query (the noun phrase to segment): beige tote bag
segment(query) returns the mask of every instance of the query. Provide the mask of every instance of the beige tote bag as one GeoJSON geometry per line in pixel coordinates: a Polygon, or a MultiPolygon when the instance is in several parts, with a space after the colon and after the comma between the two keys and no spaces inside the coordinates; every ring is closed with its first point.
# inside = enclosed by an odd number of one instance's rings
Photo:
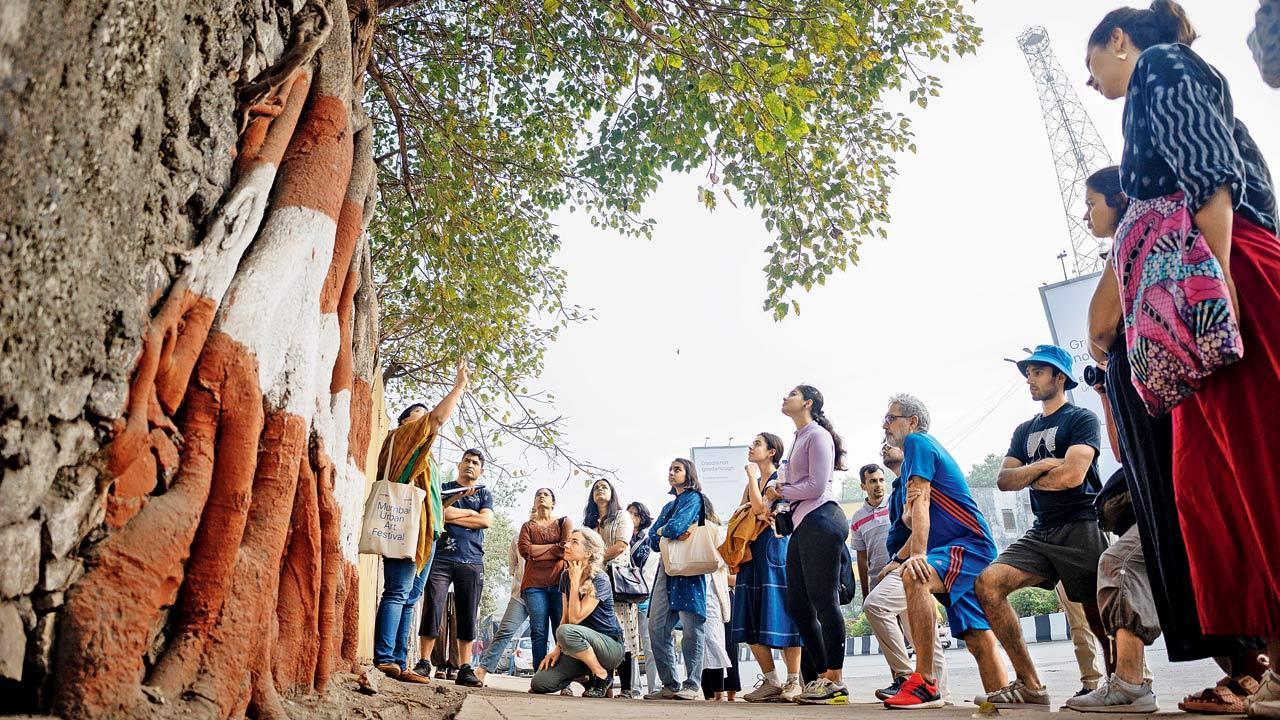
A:
{"type": "Polygon", "coordinates": [[[660,539],[660,553],[664,571],[669,576],[696,576],[715,572],[722,562],[717,549],[719,545],[717,525],[706,521],[705,505],[699,516],[699,523],[690,527],[690,537],[684,540],[673,540],[664,537],[660,539]]]}
{"type": "MultiPolygon", "coordinates": [[[[358,551],[363,554],[371,554],[393,559],[415,559],[426,494],[425,490],[407,482],[393,482],[384,479],[373,482],[366,504],[358,551]]],[[[394,434],[386,456],[383,479],[390,473],[390,461],[394,448],[394,434]]]]}

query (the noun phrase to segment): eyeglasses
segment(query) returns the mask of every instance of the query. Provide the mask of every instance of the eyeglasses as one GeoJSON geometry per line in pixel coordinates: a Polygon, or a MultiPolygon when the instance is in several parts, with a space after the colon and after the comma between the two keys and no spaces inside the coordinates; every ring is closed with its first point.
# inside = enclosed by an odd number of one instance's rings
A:
{"type": "Polygon", "coordinates": [[[910,415],[904,415],[886,414],[883,419],[885,423],[890,423],[896,419],[904,419],[909,418],[914,416],[910,415]]]}

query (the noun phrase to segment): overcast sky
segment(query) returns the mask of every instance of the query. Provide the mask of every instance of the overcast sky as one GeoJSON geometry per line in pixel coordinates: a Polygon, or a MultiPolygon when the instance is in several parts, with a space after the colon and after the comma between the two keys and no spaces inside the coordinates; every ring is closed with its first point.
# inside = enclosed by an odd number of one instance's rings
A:
{"type": "MultiPolygon", "coordinates": [[[[622,500],[642,499],[656,512],[665,498],[667,464],[710,437],[710,445],[748,442],[758,431],[773,431],[789,442],[795,427],[778,411],[782,396],[798,383],[812,383],[826,395],[827,413],[848,444],[850,466],[876,461],[887,396],[898,391],[916,394],[933,410],[934,431],[965,469],[989,453],[1005,453],[1013,427],[1037,411],[1014,368],[1001,360],[1050,338],[1037,287],[1063,279],[1057,253],[1070,247],[1057,184],[1033,80],[1014,38],[1029,25],[1043,25],[1068,76],[1115,158],[1120,157],[1122,101],[1109,102],[1087,88],[1083,60],[1087,35],[1115,0],[1040,1],[984,0],[972,8],[985,38],[977,54],[936,68],[944,83],[943,95],[911,113],[919,152],[900,156],[892,195],[889,239],[868,241],[860,251],[861,263],[800,298],[802,314],[777,324],[762,309],[764,248],[771,238],[756,214],[726,205],[708,213],[694,195],[703,175],[671,175],[644,209],[658,223],[652,241],[622,238],[591,226],[581,214],[558,216],[563,245],[557,261],[568,270],[570,301],[596,309],[596,321],[567,330],[549,352],[545,375],[534,385],[555,394],[573,453],[618,471],[622,500]]],[[[1275,167],[1280,165],[1280,92],[1263,85],[1245,42],[1258,4],[1250,0],[1185,0],[1184,7],[1202,35],[1195,49],[1227,76],[1238,114],[1275,167]]],[[[532,456],[524,465],[533,475],[514,515],[521,516],[538,485],[556,486],[562,510],[579,520],[586,493],[581,476],[565,482],[565,468],[549,469],[532,456]]]]}

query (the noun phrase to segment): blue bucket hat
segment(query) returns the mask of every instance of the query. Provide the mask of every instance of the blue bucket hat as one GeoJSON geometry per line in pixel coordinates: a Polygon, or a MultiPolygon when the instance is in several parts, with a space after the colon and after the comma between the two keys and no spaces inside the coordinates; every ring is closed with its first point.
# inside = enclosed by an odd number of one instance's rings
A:
{"type": "Polygon", "coordinates": [[[1065,389],[1070,390],[1078,386],[1078,382],[1073,378],[1073,362],[1069,353],[1056,345],[1044,344],[1036,346],[1029,357],[1014,363],[1025,378],[1028,372],[1027,366],[1034,363],[1052,366],[1060,371],[1066,376],[1065,389]]]}

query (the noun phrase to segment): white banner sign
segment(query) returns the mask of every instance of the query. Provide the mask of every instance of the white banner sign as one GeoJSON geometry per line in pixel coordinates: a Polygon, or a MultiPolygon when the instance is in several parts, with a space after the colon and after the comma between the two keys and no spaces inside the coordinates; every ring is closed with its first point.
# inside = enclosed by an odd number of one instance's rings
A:
{"type": "Polygon", "coordinates": [[[1112,450],[1100,397],[1095,390],[1084,383],[1083,374],[1085,367],[1096,364],[1089,352],[1088,307],[1102,272],[1098,272],[1039,288],[1054,344],[1066,350],[1072,356],[1074,379],[1081,384],[1067,395],[1072,403],[1089,409],[1097,415],[1102,425],[1102,451],[1098,461],[1103,483],[1120,466],[1112,450]]]}
{"type": "Polygon", "coordinates": [[[723,521],[727,522],[734,509],[738,506],[746,481],[745,467],[749,448],[745,446],[716,446],[714,447],[692,447],[690,458],[695,466],[704,491],[723,521]]]}

